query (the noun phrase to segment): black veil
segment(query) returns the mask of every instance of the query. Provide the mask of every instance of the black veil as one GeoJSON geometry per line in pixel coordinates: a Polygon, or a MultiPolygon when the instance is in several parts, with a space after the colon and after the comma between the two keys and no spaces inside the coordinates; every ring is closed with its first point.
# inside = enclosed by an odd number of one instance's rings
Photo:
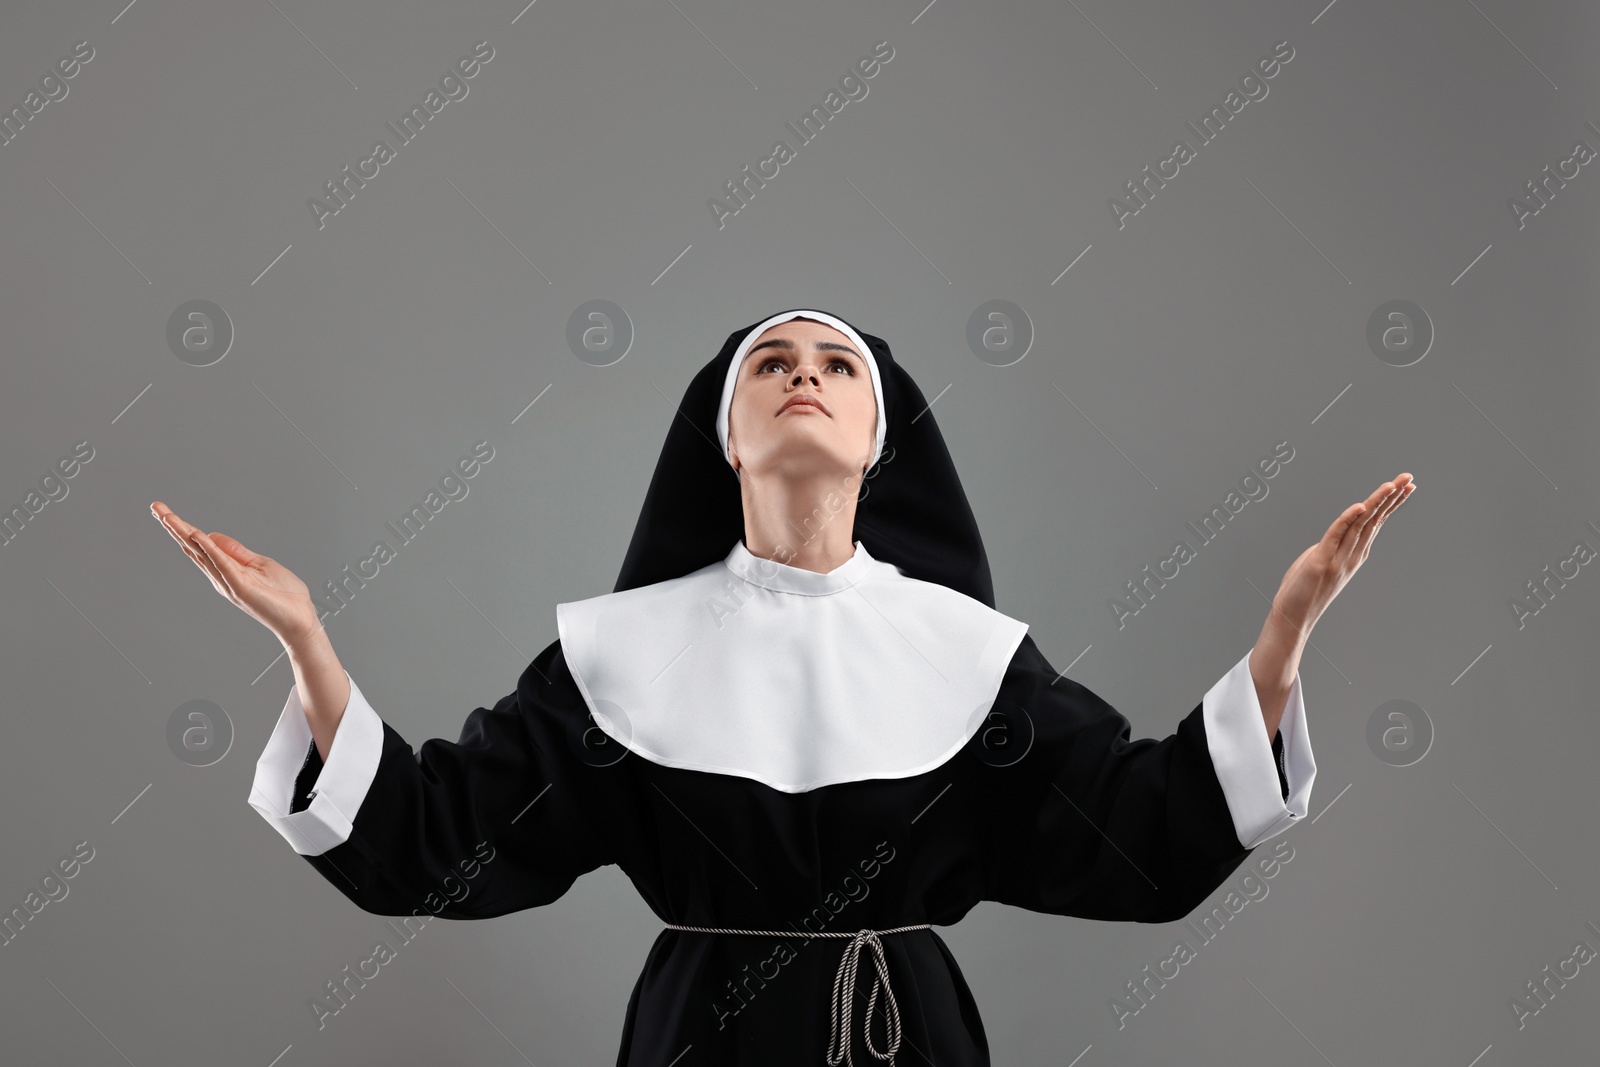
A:
{"type": "MultiPolygon", "coordinates": [[[[991,575],[979,530],[951,458],[924,395],[881,338],[856,329],[877,362],[886,426],[881,455],[862,481],[852,540],[859,540],[874,558],[898,566],[907,577],[937,583],[964,593],[991,608],[995,607],[991,575]]],[[[725,558],[745,533],[740,483],[719,442],[717,416],[730,361],[747,335],[767,318],[729,334],[719,353],[692,378],[669,429],[614,590],[618,592],[679,577],[725,558]]]]}

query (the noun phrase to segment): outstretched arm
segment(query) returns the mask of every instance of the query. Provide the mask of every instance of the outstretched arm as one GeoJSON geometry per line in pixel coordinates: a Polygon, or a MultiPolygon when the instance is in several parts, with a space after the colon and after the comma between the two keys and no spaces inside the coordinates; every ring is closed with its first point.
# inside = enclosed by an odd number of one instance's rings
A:
{"type": "Polygon", "coordinates": [[[280,563],[221,533],[204,533],[157,500],[150,511],[222,596],[270,629],[288,651],[296,681],[257,765],[248,802],[319,872],[361,909],[378,914],[484,918],[554,902],[584,873],[611,862],[609,843],[584,804],[582,762],[572,759],[561,710],[579,700],[556,641],[520,677],[515,691],[468,714],[457,741],[430,739],[416,749],[379,717],[338,661],[304,582],[280,563]]]}

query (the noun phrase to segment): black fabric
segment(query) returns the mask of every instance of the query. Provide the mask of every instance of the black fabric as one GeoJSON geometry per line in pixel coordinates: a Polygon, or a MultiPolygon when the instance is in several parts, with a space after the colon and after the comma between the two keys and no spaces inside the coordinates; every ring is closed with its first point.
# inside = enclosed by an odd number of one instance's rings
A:
{"type": "Polygon", "coordinates": [[[324,765],[314,741],[309,743],[307,756],[295,781],[289,812],[293,813],[305,810],[314,796],[313,785],[319,776],[324,765]]]}
{"type": "MultiPolygon", "coordinates": [[[[457,742],[429,738],[416,751],[385,721],[380,761],[371,785],[352,819],[352,832],[348,841],[307,860],[360,909],[382,915],[431,915],[453,919],[484,919],[550,903],[561,897],[581,874],[614,862],[606,838],[591,821],[573,777],[585,766],[567,746],[596,743],[583,700],[562,663],[560,696],[553,699],[538,671],[551,669],[560,642],[550,645],[523,673],[514,692],[467,714],[457,742]],[[569,741],[570,726],[584,723],[569,741]]],[[[324,764],[313,742],[295,784],[293,811],[306,809],[324,764]]]]}
{"type": "Polygon", "coordinates": [[[1043,912],[1103,920],[1171,922],[1189,915],[1249,854],[1240,843],[1207,747],[1202,702],[1181,721],[1175,733],[1163,739],[1131,739],[1130,721],[1088,688],[1056,673],[1028,636],[1011,663],[995,707],[1007,732],[1032,743],[1024,758],[995,770],[1011,778],[1001,789],[1006,808],[1032,816],[993,823],[994,843],[984,867],[983,898],[1043,912]]]}
{"type": "MultiPolygon", "coordinates": [[[[887,425],[881,457],[864,478],[870,488],[858,506],[854,535],[874,558],[900,567],[907,576],[951,587],[991,607],[995,606],[991,575],[978,527],[934,416],[918,386],[894,358],[886,342],[850,323],[871,349],[879,367],[887,425]]],[[[729,363],[743,338],[770,315],[729,335],[718,354],[693,377],[674,415],[613,592],[676,578],[724,558],[745,532],[739,478],[721,450],[716,426],[718,408],[729,363]]]]}
{"type": "Polygon", "coordinates": [[[1289,793],[1285,755],[1281,732],[1275,732],[1272,742],[1272,749],[1279,777],[1282,799],[1287,800],[1289,793]]]}
{"type": "MultiPolygon", "coordinates": [[[[845,941],[801,935],[929,923],[935,928],[881,936],[904,1031],[896,1063],[990,1067],[989,1044],[976,1000],[938,928],[954,924],[985,899],[1056,916],[1147,923],[1171,922],[1190,914],[1246,860],[1211,761],[1199,702],[1168,738],[1130,739],[1129,720],[1085,686],[1060,676],[1027,635],[1009,664],[990,719],[951,760],[919,776],[840,783],[792,795],[739,776],[664,767],[621,748],[593,724],[557,641],[540,652],[510,695],[468,714],[458,742],[430,739],[416,752],[386,723],[381,763],[347,841],[306,860],[359,908],[379,914],[485,919],[555,902],[584,873],[616,863],[663,923],[798,932],[790,938],[704,934],[663,928],[651,946],[622,1016],[617,1066],[818,1067],[826,1063],[830,995],[845,941]]],[[[875,1063],[859,1035],[876,971],[868,957],[859,966],[851,1042],[856,1064],[875,1063]]],[[[881,996],[873,1041],[886,1047],[881,996]]],[[[299,794],[319,761],[312,745],[299,794]]],[[[1104,1008],[1062,1006],[1088,1020],[1104,1008]]]]}

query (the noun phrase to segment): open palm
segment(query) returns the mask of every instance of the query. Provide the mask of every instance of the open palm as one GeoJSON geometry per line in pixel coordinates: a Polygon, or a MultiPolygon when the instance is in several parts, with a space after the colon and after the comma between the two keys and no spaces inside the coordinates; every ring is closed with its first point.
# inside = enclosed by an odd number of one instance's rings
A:
{"type": "Polygon", "coordinates": [[[1351,505],[1331,525],[1321,539],[1303,552],[1288,569],[1273,602],[1274,614],[1303,634],[1310,629],[1367,558],[1373,541],[1384,522],[1415,491],[1416,483],[1409,472],[1381,485],[1365,500],[1351,505]]]}
{"type": "Polygon", "coordinates": [[[235,539],[222,533],[206,534],[185,521],[159,500],[151,504],[152,513],[221,595],[272,631],[286,646],[318,628],[319,620],[307,586],[298,576],[271,557],[254,552],[235,539]]]}

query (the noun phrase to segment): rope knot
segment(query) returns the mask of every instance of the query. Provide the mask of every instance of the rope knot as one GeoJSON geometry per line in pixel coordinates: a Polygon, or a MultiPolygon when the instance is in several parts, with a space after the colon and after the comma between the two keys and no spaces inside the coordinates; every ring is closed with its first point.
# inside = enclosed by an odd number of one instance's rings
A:
{"type": "Polygon", "coordinates": [[[889,1067],[894,1067],[894,1056],[901,1041],[901,1027],[898,1008],[891,989],[885,953],[877,931],[864,927],[854,935],[846,946],[836,975],[830,1012],[830,1039],[827,1057],[830,1067],[835,1067],[842,1062],[849,1067],[854,1067],[850,1046],[850,1020],[860,953],[864,947],[872,950],[876,973],[863,1025],[863,1039],[869,1052],[878,1060],[887,1060],[889,1067]],[[889,1045],[888,1050],[879,1052],[872,1043],[871,1022],[881,989],[885,1000],[889,1045]]]}

